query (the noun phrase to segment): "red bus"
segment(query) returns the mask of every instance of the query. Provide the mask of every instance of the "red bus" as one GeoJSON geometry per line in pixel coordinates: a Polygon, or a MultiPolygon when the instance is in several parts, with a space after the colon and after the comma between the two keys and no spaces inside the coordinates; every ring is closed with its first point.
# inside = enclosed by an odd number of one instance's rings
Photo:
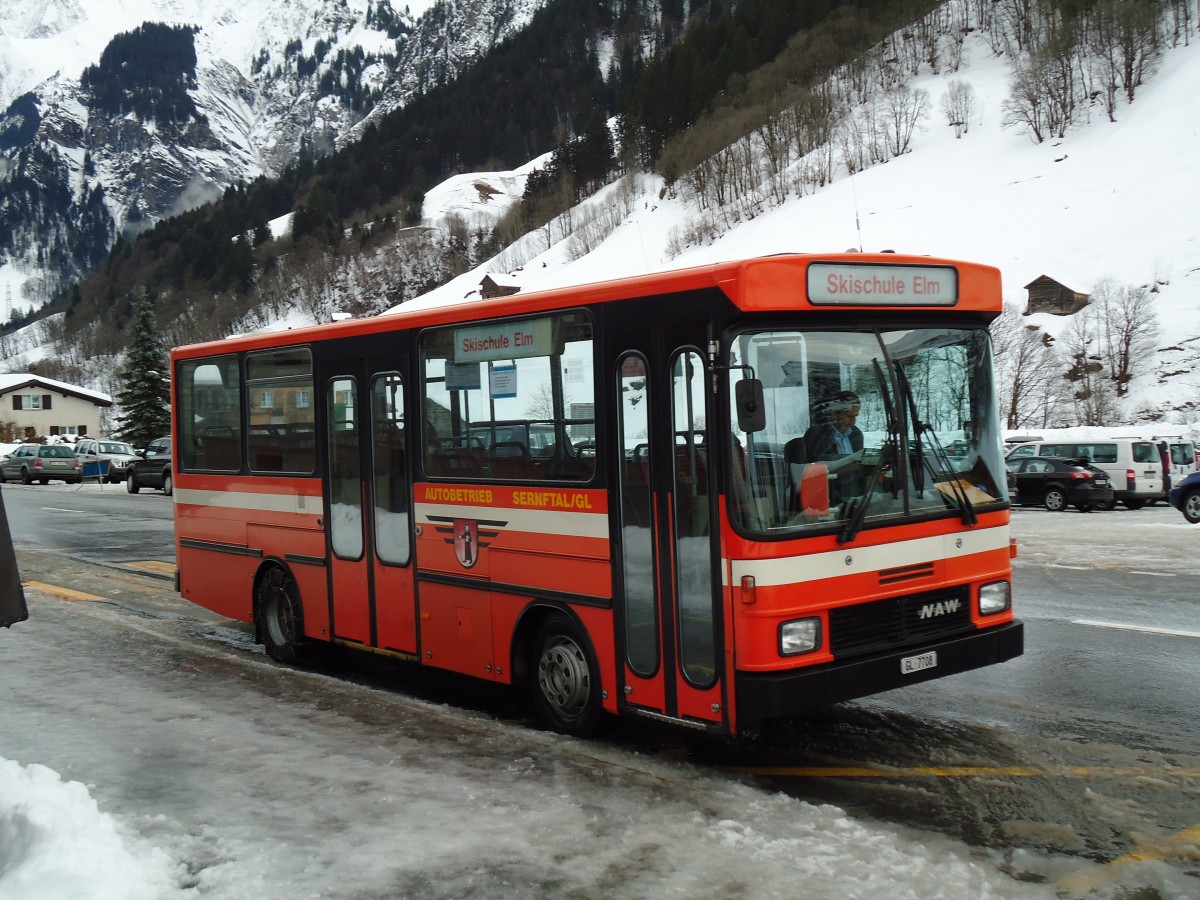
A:
{"type": "Polygon", "coordinates": [[[647,716],[731,736],[770,719],[1008,660],[1023,653],[1023,627],[1012,611],[1010,518],[987,324],[1002,310],[999,271],[988,266],[933,258],[851,253],[773,256],[552,290],[495,297],[179,348],[171,352],[178,581],[182,597],[232,619],[251,622],[274,660],[303,664],[332,642],[524,689],[546,727],[586,735],[605,714],[647,716]]]}

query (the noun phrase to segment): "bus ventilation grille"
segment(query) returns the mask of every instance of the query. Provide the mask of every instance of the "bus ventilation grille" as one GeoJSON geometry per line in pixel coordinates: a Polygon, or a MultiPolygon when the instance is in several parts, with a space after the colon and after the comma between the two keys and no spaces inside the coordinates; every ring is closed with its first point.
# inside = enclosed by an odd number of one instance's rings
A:
{"type": "Polygon", "coordinates": [[[879,583],[884,586],[904,581],[933,577],[934,571],[934,562],[924,562],[906,566],[883,570],[879,572],[879,583]]]}
{"type": "Polygon", "coordinates": [[[931,639],[973,630],[970,613],[970,587],[965,586],[915,594],[833,609],[829,613],[830,648],[835,657],[842,658],[884,651],[925,642],[931,639]]]}

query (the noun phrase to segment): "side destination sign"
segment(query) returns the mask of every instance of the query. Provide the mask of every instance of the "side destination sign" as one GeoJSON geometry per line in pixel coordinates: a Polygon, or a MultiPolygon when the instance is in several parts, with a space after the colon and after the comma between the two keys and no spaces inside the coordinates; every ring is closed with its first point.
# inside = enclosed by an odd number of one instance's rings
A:
{"type": "Polygon", "coordinates": [[[551,318],[542,318],[517,322],[498,322],[454,330],[455,348],[454,362],[458,363],[552,355],[553,333],[551,318]]]}
{"type": "Polygon", "coordinates": [[[809,266],[807,274],[807,291],[810,302],[816,305],[883,305],[900,304],[946,306],[954,305],[958,299],[958,281],[956,268],[949,266],[930,266],[814,263],[809,266]]]}

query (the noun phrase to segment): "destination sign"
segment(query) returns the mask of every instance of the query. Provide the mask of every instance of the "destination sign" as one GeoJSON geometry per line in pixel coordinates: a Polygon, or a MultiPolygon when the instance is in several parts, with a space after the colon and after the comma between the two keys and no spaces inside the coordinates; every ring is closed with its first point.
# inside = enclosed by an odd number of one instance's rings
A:
{"type": "Polygon", "coordinates": [[[953,305],[959,300],[957,270],[951,266],[921,266],[901,265],[813,263],[808,267],[807,288],[809,301],[815,305],[891,305],[896,304],[946,306],[953,305]]]}
{"type": "Polygon", "coordinates": [[[455,363],[521,358],[550,355],[553,349],[553,331],[551,318],[543,318],[516,322],[498,322],[455,330],[455,363]]]}

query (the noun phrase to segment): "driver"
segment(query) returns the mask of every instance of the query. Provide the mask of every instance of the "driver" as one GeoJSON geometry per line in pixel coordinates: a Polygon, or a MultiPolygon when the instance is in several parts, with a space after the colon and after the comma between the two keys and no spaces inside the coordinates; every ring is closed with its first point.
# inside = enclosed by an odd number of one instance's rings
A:
{"type": "Polygon", "coordinates": [[[808,461],[835,460],[862,450],[864,442],[862,433],[856,424],[861,405],[858,395],[851,391],[845,390],[839,392],[819,407],[822,420],[808,429],[804,436],[805,457],[808,461]]]}

